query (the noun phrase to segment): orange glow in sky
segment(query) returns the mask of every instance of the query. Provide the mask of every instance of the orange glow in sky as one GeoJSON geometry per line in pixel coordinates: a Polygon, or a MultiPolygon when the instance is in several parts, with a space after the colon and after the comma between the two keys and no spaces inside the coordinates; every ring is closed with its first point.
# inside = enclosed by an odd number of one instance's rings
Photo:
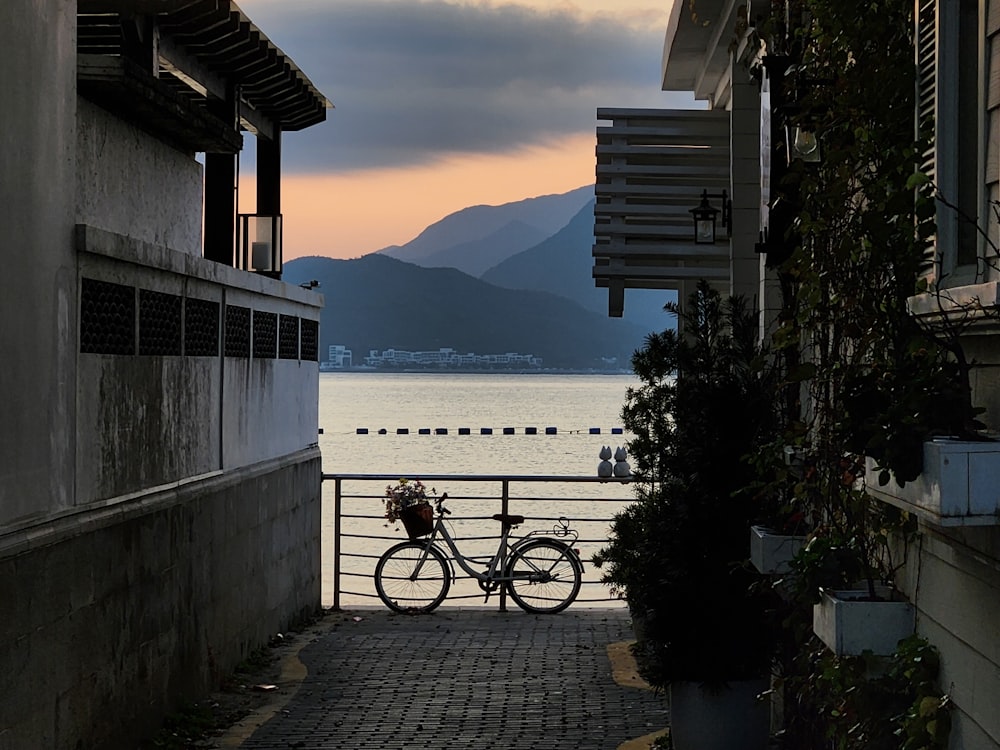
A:
{"type": "MultiPolygon", "coordinates": [[[[542,195],[567,192],[595,182],[596,112],[599,107],[649,107],[661,104],[659,71],[662,36],[671,2],[661,0],[240,0],[240,6],[269,34],[337,107],[327,112],[327,123],[304,134],[289,132],[282,137],[283,256],[286,260],[311,255],[353,259],[391,245],[405,245],[436,221],[471,205],[499,205],[542,195]]],[[[239,212],[255,212],[254,160],[247,159],[240,178],[239,212]]],[[[245,148],[255,149],[251,135],[245,148]]]]}
{"type": "MultiPolygon", "coordinates": [[[[322,255],[339,258],[355,258],[393,244],[404,244],[419,234],[426,226],[467,206],[480,204],[497,205],[539,195],[565,192],[595,182],[595,135],[580,135],[543,147],[529,147],[517,153],[456,155],[433,165],[398,169],[370,170],[346,174],[284,175],[282,182],[284,260],[310,255],[322,255]]],[[[252,176],[240,178],[240,212],[254,211],[255,188],[252,176]]]]}

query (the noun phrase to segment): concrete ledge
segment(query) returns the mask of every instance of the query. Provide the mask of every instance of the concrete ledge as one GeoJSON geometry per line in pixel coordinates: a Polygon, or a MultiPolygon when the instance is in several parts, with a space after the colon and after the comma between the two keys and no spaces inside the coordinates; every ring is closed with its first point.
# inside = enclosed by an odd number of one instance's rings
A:
{"type": "Polygon", "coordinates": [[[323,306],[323,294],[264,276],[240,270],[196,256],[125,236],[85,224],[77,224],[76,229],[76,244],[78,252],[88,253],[135,265],[178,274],[258,294],[285,299],[318,309],[323,306]]]}
{"type": "MultiPolygon", "coordinates": [[[[154,513],[176,504],[181,496],[197,490],[199,494],[220,491],[253,478],[321,457],[319,447],[312,447],[293,454],[230,470],[213,472],[154,487],[91,504],[84,508],[77,508],[43,519],[30,520],[0,535],[0,559],[20,554],[108,528],[127,520],[154,513]]],[[[321,481],[321,475],[317,475],[317,482],[321,481]]]]}

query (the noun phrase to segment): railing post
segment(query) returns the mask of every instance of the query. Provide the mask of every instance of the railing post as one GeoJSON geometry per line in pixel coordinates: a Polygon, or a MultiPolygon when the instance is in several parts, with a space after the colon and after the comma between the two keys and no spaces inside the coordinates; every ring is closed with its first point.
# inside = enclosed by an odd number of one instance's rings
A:
{"type": "Polygon", "coordinates": [[[335,493],[334,500],[334,527],[333,592],[333,610],[340,611],[340,583],[341,561],[341,528],[342,480],[338,477],[334,482],[335,493]]]}
{"type": "MultiPolygon", "coordinates": [[[[509,512],[509,479],[502,479],[501,509],[501,513],[506,516],[509,512]]],[[[505,584],[500,584],[500,612],[507,612],[507,588],[505,584]]],[[[500,570],[501,576],[506,569],[506,563],[507,551],[505,546],[500,553],[500,570]]]]}

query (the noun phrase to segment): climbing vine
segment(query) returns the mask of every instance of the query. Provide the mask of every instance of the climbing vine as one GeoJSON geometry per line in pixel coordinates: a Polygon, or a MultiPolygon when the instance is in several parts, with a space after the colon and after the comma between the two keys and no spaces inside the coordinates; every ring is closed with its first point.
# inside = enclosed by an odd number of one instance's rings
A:
{"type": "Polygon", "coordinates": [[[951,343],[914,321],[906,301],[918,292],[931,260],[927,252],[934,229],[934,185],[920,170],[920,159],[929,144],[929,132],[915,132],[914,5],[907,0],[789,0],[775,3],[759,29],[766,75],[776,91],[777,151],[789,155],[772,186],[772,221],[780,205],[787,220],[777,225],[782,235],[770,239],[768,262],[778,276],[783,297],[773,342],[785,364],[786,431],[781,441],[801,455],[801,468],[762,488],[776,510],[793,511],[811,524],[811,538],[796,562],[779,663],[787,717],[784,739],[786,747],[885,748],[935,748],[947,737],[948,700],[935,691],[936,654],[928,643],[907,642],[877,678],[868,657],[833,657],[811,636],[811,608],[821,586],[842,587],[860,580],[891,583],[914,525],[906,515],[870,499],[864,489],[867,456],[874,460],[883,483],[890,475],[903,484],[922,473],[922,443],[935,434],[965,435],[978,429],[966,372],[951,343]],[[819,143],[820,161],[796,158],[790,140],[803,131],[819,143]]]}

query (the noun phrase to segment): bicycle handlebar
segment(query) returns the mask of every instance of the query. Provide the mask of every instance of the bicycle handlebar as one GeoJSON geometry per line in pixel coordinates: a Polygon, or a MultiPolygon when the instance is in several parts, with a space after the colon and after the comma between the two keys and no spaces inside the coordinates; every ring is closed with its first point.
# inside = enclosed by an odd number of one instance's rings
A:
{"type": "Polygon", "coordinates": [[[451,511],[443,506],[443,502],[448,498],[447,492],[444,492],[441,497],[436,500],[436,503],[438,514],[441,515],[451,514],[451,511]]]}

